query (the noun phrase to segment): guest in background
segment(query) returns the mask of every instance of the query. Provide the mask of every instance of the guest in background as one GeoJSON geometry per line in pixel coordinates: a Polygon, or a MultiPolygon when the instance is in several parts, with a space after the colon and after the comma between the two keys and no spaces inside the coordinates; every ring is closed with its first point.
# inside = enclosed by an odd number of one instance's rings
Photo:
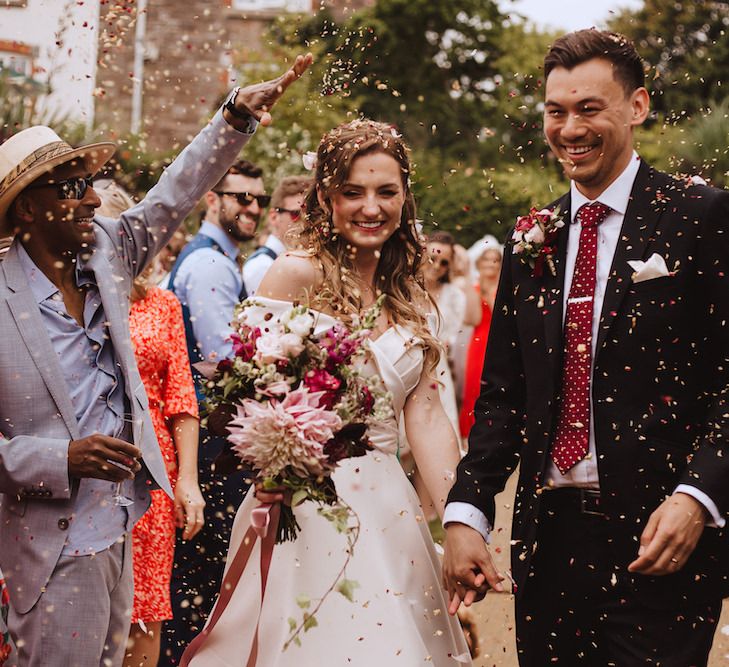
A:
{"type": "MultiPolygon", "coordinates": [[[[270,196],[265,193],[261,167],[243,159],[230,167],[225,175],[204,197],[207,208],[205,219],[198,232],[179,255],[170,275],[170,289],[181,301],[190,363],[226,358],[232,354],[230,322],[236,305],[247,296],[238,262],[239,244],[253,239],[263,212],[270,202],[270,196]]],[[[234,515],[232,509],[239,505],[248,489],[246,475],[237,469],[222,471],[218,457],[226,448],[225,438],[212,436],[203,428],[198,466],[200,482],[208,513],[208,522],[195,540],[186,539],[184,533],[177,541],[171,584],[173,619],[165,624],[160,665],[177,665],[186,646],[202,628],[220,587],[234,515]]],[[[194,369],[193,377],[200,377],[194,369]]]]}
{"type": "MultiPolygon", "coordinates": [[[[181,307],[173,293],[149,285],[154,263],[133,283],[129,321],[131,337],[140,374],[148,397],[150,415],[174,493],[174,501],[161,490],[151,491],[152,505],[135,526],[132,533],[134,596],[130,635],[124,659],[124,667],[156,666],[159,658],[162,621],[171,619],[170,583],[175,545],[175,526],[182,529],[184,539],[191,539],[202,529],[204,501],[198,485],[197,459],[198,439],[198,407],[187,352],[181,307]]],[[[115,182],[109,181],[96,191],[102,201],[97,214],[115,218],[135,204],[130,196],[115,182]]]]}
{"type": "Polygon", "coordinates": [[[490,244],[482,253],[476,263],[479,278],[478,283],[474,288],[479,296],[481,303],[481,318],[480,322],[473,331],[467,354],[464,382],[463,399],[460,411],[460,432],[462,437],[467,437],[474,422],[474,406],[481,389],[481,377],[491,321],[492,311],[502,263],[503,251],[499,244],[490,244]]]}
{"type": "MultiPolygon", "coordinates": [[[[449,232],[437,231],[430,234],[427,239],[426,261],[423,266],[423,274],[424,286],[439,309],[438,318],[437,337],[443,346],[444,353],[437,369],[437,377],[441,384],[441,401],[456,433],[458,433],[458,410],[453,380],[449,362],[459,332],[464,325],[474,326],[478,323],[481,313],[478,302],[451,280],[451,272],[455,257],[455,240],[449,232]]],[[[469,287],[469,292],[473,294],[473,289],[469,287]]]]}
{"type": "Polygon", "coordinates": [[[192,239],[192,235],[187,233],[182,229],[178,229],[169,241],[160,252],[155,259],[154,264],[154,273],[150,281],[155,284],[164,289],[169,289],[169,278],[171,270],[180,254],[188,242],[192,239]]]}
{"type": "Polygon", "coordinates": [[[279,254],[294,245],[288,240],[290,228],[299,220],[305,195],[312,182],[311,178],[304,176],[290,176],[282,179],[272,194],[270,207],[268,213],[267,237],[245,262],[243,269],[243,278],[246,290],[249,296],[254,294],[265,274],[279,254]]]}
{"type": "Polygon", "coordinates": [[[467,351],[474,327],[480,323],[482,314],[481,302],[479,294],[474,288],[477,274],[473,267],[476,258],[472,261],[468,250],[461,244],[455,243],[453,247],[453,259],[449,268],[450,282],[460,288],[466,296],[466,313],[464,317],[464,321],[448,351],[450,368],[452,373],[457,403],[459,411],[462,401],[467,351]]]}

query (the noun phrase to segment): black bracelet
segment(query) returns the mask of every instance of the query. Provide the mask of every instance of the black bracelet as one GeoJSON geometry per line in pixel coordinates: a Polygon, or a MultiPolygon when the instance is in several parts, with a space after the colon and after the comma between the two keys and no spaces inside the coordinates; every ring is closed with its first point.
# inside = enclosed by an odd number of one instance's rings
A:
{"type": "Polygon", "coordinates": [[[234,118],[241,120],[249,120],[254,117],[247,111],[241,112],[236,108],[234,103],[240,88],[236,86],[233,90],[224,104],[224,108],[228,110],[234,118]]]}

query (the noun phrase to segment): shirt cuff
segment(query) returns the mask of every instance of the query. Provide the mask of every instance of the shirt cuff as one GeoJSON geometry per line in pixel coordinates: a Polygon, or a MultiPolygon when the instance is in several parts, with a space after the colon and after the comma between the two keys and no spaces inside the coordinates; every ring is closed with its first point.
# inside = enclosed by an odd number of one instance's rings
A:
{"type": "Polygon", "coordinates": [[[683,493],[692,497],[702,504],[711,516],[713,521],[707,521],[706,526],[714,528],[724,528],[726,521],[719,511],[717,506],[707,494],[693,486],[685,484],[681,484],[676,487],[674,493],[683,493]]]}
{"type": "Polygon", "coordinates": [[[490,523],[484,514],[474,506],[468,503],[458,502],[451,502],[446,505],[442,523],[445,528],[450,523],[462,523],[472,528],[480,533],[485,541],[489,544],[490,538],[491,527],[490,523]]]}

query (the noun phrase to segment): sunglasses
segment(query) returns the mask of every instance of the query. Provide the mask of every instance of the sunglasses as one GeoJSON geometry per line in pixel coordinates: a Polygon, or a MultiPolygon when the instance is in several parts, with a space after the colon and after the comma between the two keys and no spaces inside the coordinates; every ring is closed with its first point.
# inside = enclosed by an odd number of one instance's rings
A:
{"type": "Polygon", "coordinates": [[[42,188],[47,187],[53,187],[57,188],[57,196],[59,200],[82,200],[88,188],[93,187],[93,177],[73,177],[68,179],[58,181],[51,183],[31,184],[28,189],[42,188]]]}
{"type": "Polygon", "coordinates": [[[430,261],[433,264],[441,268],[449,267],[450,263],[450,260],[445,258],[436,259],[434,256],[431,256],[430,261]]]}
{"type": "Polygon", "coordinates": [[[256,200],[260,208],[266,208],[269,204],[271,199],[271,195],[256,195],[246,192],[238,192],[214,191],[217,195],[221,196],[225,195],[235,197],[241,206],[249,206],[256,200]]]}
{"type": "Polygon", "coordinates": [[[280,213],[287,213],[294,222],[298,220],[301,214],[301,209],[289,209],[281,207],[277,207],[275,210],[280,213]]]}

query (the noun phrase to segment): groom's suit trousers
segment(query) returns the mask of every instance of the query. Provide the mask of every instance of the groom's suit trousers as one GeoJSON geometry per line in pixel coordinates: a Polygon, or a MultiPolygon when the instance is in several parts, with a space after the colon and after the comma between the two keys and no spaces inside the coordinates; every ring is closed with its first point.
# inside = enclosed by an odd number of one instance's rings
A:
{"type": "Polygon", "coordinates": [[[644,596],[635,595],[635,580],[644,575],[632,575],[617,565],[612,555],[610,519],[599,512],[599,504],[574,487],[544,492],[539,519],[538,546],[522,594],[516,601],[517,638],[520,667],[582,666],[587,667],[636,667],[644,665],[659,665],[663,667],[698,667],[706,665],[721,608],[721,595],[697,605],[686,605],[678,615],[676,610],[650,609],[644,604],[644,596]]]}

